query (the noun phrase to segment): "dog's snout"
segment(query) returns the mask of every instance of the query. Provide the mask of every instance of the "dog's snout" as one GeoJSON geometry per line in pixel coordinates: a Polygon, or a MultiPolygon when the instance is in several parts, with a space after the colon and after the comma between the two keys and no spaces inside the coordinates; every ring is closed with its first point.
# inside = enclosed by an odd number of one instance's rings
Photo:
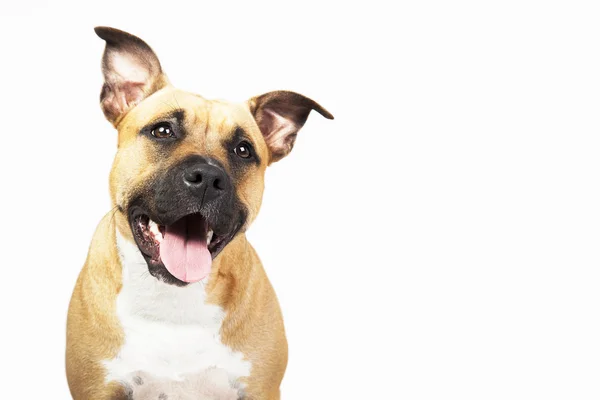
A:
{"type": "Polygon", "coordinates": [[[183,176],[184,182],[196,195],[203,196],[205,203],[215,199],[225,193],[227,189],[227,176],[224,170],[220,167],[204,163],[198,163],[185,168],[183,176]]]}

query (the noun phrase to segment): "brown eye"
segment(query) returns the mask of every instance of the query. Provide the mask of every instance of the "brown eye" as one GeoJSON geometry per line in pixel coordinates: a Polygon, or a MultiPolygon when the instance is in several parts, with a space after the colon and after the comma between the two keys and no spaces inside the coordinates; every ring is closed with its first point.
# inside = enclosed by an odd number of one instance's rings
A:
{"type": "Polygon", "coordinates": [[[251,153],[251,146],[248,142],[244,141],[243,141],[237,145],[234,150],[235,154],[242,158],[250,158],[252,154],[251,153]]]}
{"type": "Polygon", "coordinates": [[[174,138],[175,136],[172,129],[170,125],[165,123],[164,123],[156,125],[151,132],[152,136],[153,136],[160,139],[169,138],[174,138]]]}

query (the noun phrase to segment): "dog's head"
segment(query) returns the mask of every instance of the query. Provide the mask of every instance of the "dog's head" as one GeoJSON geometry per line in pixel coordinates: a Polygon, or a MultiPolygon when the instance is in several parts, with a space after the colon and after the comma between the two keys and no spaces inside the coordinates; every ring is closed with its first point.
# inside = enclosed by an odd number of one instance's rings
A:
{"type": "Polygon", "coordinates": [[[244,231],[257,215],[261,203],[265,170],[268,165],[286,156],[292,149],[298,132],[313,109],[330,120],[332,115],[317,103],[297,93],[281,91],[267,93],[240,104],[206,99],[198,95],[176,89],[169,82],[155,53],[144,41],[125,32],[110,28],[100,27],[95,31],[106,43],[102,66],[105,80],[101,94],[101,107],[106,117],[118,130],[118,151],[110,175],[110,188],[118,229],[127,240],[134,241],[143,255],[153,276],[171,284],[182,285],[202,279],[209,273],[212,261],[238,233],[244,231]]]}

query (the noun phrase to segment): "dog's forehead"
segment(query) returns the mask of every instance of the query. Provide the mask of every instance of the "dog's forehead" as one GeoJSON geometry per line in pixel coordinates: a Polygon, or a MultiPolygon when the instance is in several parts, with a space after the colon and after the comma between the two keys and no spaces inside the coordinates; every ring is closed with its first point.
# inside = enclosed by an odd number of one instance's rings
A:
{"type": "Polygon", "coordinates": [[[190,134],[195,134],[200,132],[224,139],[233,134],[240,127],[246,134],[256,142],[261,142],[262,136],[255,122],[246,105],[222,100],[210,100],[196,94],[168,87],[150,96],[130,111],[119,124],[119,140],[121,144],[135,137],[142,128],[180,111],[186,125],[191,130],[190,134]]]}

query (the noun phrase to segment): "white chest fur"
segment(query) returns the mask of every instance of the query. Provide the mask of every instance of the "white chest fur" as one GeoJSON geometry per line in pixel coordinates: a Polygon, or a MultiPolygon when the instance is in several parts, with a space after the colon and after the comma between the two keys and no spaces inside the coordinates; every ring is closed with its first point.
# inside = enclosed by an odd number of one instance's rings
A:
{"type": "Polygon", "coordinates": [[[123,287],[117,298],[117,314],[125,334],[125,341],[118,354],[114,359],[103,361],[107,371],[106,381],[128,381],[133,373],[142,371],[157,377],[177,380],[182,379],[184,375],[199,373],[213,367],[221,368],[226,371],[231,382],[250,373],[251,363],[243,359],[243,354],[233,351],[221,342],[219,333],[224,316],[222,308],[218,306],[205,304],[205,280],[182,288],[166,284],[150,275],[145,261],[136,245],[126,240],[117,231],[117,243],[123,267],[123,287]]]}

